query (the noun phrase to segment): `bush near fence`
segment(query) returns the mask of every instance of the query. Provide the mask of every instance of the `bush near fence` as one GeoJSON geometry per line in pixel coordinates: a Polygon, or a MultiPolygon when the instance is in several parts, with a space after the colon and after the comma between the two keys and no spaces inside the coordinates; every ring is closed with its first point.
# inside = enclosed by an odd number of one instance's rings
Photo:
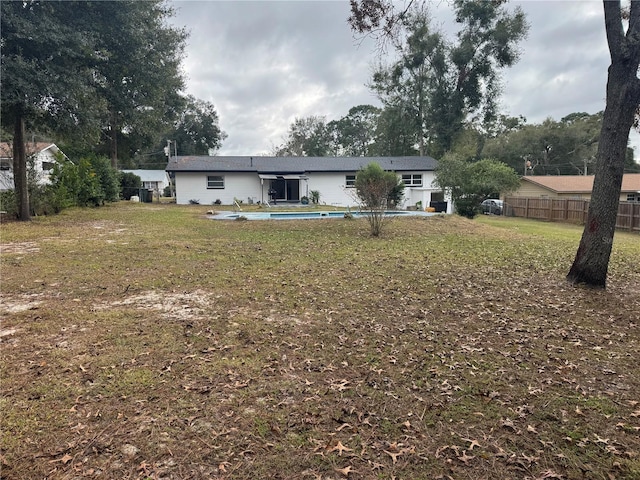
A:
{"type": "MultiPolygon", "coordinates": [[[[504,202],[505,215],[526,218],[581,224],[586,222],[590,201],[579,199],[547,198],[515,197],[505,197],[504,202]]],[[[616,228],[634,231],[640,231],[640,203],[634,202],[619,202],[616,228]]]]}

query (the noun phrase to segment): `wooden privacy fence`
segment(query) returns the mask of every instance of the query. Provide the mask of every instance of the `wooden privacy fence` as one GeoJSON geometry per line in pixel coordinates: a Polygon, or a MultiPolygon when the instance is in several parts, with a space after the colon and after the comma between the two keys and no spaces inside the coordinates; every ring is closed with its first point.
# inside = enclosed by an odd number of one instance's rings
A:
{"type": "MultiPolygon", "coordinates": [[[[589,207],[589,200],[573,199],[551,198],[507,197],[504,200],[504,207],[505,215],[551,221],[585,224],[589,207]]],[[[626,202],[619,202],[616,228],[636,231],[640,231],[640,203],[626,202]]]]}

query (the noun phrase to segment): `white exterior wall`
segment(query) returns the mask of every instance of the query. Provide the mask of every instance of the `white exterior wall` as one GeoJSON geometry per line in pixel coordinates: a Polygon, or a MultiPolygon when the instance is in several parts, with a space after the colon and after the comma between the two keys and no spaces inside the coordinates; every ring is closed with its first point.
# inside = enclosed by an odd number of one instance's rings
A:
{"type": "MultiPolygon", "coordinates": [[[[198,200],[201,205],[212,204],[219,199],[222,204],[231,205],[235,198],[246,203],[250,197],[255,201],[261,201],[261,185],[259,176],[254,173],[240,173],[198,172],[192,173],[176,172],[175,176],[176,194],[176,204],[189,204],[191,199],[198,200]],[[224,176],[224,189],[207,189],[207,177],[211,176],[224,176]]],[[[267,200],[268,183],[265,179],[265,193],[264,200],[267,200]]]]}
{"type": "MultiPolygon", "coordinates": [[[[307,182],[303,181],[301,185],[301,195],[309,196],[309,191],[316,190],[320,192],[320,204],[324,205],[345,206],[357,206],[357,201],[355,198],[355,188],[345,188],[346,177],[347,173],[333,173],[312,173],[308,175],[309,178],[307,182]],[[308,184],[308,193],[306,184],[304,183],[308,184]]],[[[351,174],[355,175],[356,171],[351,174]]]]}
{"type": "MultiPolygon", "coordinates": [[[[242,173],[196,172],[194,173],[176,172],[175,176],[177,204],[189,204],[189,200],[198,200],[200,204],[209,205],[214,203],[218,198],[224,205],[232,205],[235,198],[247,204],[250,197],[254,203],[270,200],[268,194],[270,180],[266,179],[262,182],[257,173],[250,172],[242,173]],[[207,179],[209,175],[223,176],[225,181],[225,189],[207,189],[207,179]]],[[[357,172],[332,172],[324,173],[307,173],[307,179],[300,179],[300,197],[305,196],[309,197],[312,190],[320,191],[320,204],[325,205],[358,207],[358,202],[355,192],[355,188],[345,186],[347,174],[355,175],[357,172]]],[[[409,206],[413,206],[420,200],[424,206],[428,206],[431,199],[431,193],[441,191],[431,185],[435,177],[433,172],[417,172],[402,172],[405,173],[422,174],[423,187],[406,187],[404,202],[397,207],[403,209],[409,206]]],[[[448,203],[448,209],[447,213],[451,213],[452,209],[450,198],[445,194],[445,199],[448,203]]]]}
{"type": "MultiPolygon", "coordinates": [[[[435,179],[435,172],[402,172],[405,173],[422,173],[423,179],[423,186],[419,187],[405,188],[405,207],[412,206],[419,202],[422,202],[423,209],[429,206],[432,199],[432,194],[443,191],[439,188],[435,187],[432,183],[435,179]]],[[[445,191],[443,200],[447,202],[447,209],[446,213],[453,213],[453,207],[450,194],[449,192],[445,191]]]]}
{"type": "MultiPolygon", "coordinates": [[[[47,149],[39,151],[32,155],[34,172],[36,176],[36,182],[40,185],[46,185],[50,184],[50,170],[45,171],[42,165],[46,162],[51,163],[57,163],[56,155],[52,148],[47,148],[47,149]]],[[[0,170],[0,191],[13,190],[14,188],[13,164],[11,160],[3,160],[3,164],[9,164],[9,170],[0,170]]]]}

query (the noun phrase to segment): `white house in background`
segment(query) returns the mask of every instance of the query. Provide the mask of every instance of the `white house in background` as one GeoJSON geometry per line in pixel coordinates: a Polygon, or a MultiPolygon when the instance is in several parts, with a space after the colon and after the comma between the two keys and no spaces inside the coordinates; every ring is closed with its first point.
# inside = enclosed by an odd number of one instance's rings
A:
{"type": "Polygon", "coordinates": [[[437,160],[427,156],[381,157],[322,157],[206,156],[179,156],[170,158],[166,170],[175,182],[177,204],[187,204],[193,201],[203,204],[233,204],[235,199],[248,203],[274,203],[300,203],[303,197],[310,197],[310,191],[320,191],[320,204],[340,206],[356,206],[357,202],[354,188],[356,172],[374,161],[385,170],[397,172],[406,185],[402,208],[414,206],[420,201],[424,207],[433,205],[440,211],[452,212],[450,200],[441,189],[432,186],[437,160]]]}
{"type": "MultiPolygon", "coordinates": [[[[58,154],[62,154],[64,158],[67,158],[54,143],[44,142],[36,142],[25,144],[27,155],[33,163],[33,168],[39,184],[49,184],[49,173],[58,160],[57,159],[58,154]]],[[[0,191],[9,190],[14,189],[13,166],[13,147],[11,143],[4,142],[0,144],[0,191]]]]}
{"type": "Polygon", "coordinates": [[[160,195],[162,195],[165,187],[169,186],[169,178],[167,172],[164,170],[146,170],[139,169],[135,170],[122,170],[123,173],[131,173],[137,176],[141,179],[143,189],[151,190],[160,195]]]}

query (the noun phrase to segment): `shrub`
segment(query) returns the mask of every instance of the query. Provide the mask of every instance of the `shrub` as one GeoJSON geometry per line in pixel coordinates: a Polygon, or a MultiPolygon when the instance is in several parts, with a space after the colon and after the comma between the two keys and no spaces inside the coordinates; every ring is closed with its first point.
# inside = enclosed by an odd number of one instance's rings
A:
{"type": "Polygon", "coordinates": [[[90,156],[88,159],[92,168],[96,175],[102,192],[102,202],[114,202],[119,200],[120,186],[119,173],[111,165],[110,161],[107,157],[101,156],[90,156]]]}
{"type": "Polygon", "coordinates": [[[140,189],[142,185],[142,182],[140,177],[130,172],[120,173],[120,194],[122,199],[126,200],[130,200],[132,196],[138,195],[140,189]]]}
{"type": "Polygon", "coordinates": [[[17,206],[14,189],[0,192],[0,210],[5,211],[9,217],[13,217],[17,218],[17,206]]]}
{"type": "Polygon", "coordinates": [[[404,184],[400,178],[393,172],[384,171],[377,163],[371,163],[359,171],[356,176],[355,185],[356,193],[363,206],[366,211],[368,220],[370,227],[370,232],[372,236],[380,236],[385,221],[385,211],[388,205],[401,202],[404,194],[404,184]]]}

